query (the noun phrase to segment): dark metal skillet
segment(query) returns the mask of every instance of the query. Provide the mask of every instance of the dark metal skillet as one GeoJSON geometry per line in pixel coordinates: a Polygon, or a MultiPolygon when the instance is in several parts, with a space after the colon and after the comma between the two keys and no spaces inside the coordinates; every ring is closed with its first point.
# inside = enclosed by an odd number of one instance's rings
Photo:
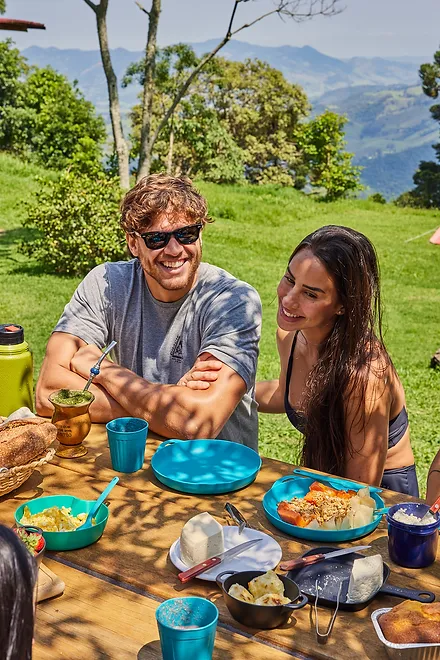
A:
{"type": "MultiPolygon", "coordinates": [[[[421,591],[393,586],[386,583],[391,571],[387,564],[383,563],[383,583],[380,589],[376,590],[367,600],[347,603],[347,594],[350,577],[354,560],[366,556],[359,553],[354,553],[288,571],[287,576],[299,586],[301,592],[308,597],[310,602],[314,603],[316,596],[316,583],[318,579],[318,604],[331,607],[336,606],[339,585],[342,580],[339,609],[355,611],[365,608],[377,594],[384,594],[417,601],[424,603],[429,603],[435,601],[435,594],[430,591],[421,591]]],[[[318,547],[307,552],[302,556],[330,552],[336,547],[318,547]]]]}

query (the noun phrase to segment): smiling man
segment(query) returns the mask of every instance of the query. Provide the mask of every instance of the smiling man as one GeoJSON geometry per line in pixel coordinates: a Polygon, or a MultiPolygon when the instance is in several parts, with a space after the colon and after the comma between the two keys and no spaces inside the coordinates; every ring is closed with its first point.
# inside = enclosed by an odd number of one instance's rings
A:
{"type": "Polygon", "coordinates": [[[91,388],[95,396],[91,411],[93,421],[101,423],[120,416],[142,417],[148,421],[152,430],[167,437],[189,438],[222,437],[258,449],[258,428],[256,404],[254,398],[256,370],[261,323],[261,304],[257,292],[222,269],[202,262],[202,232],[209,220],[206,202],[187,178],[153,175],[142,179],[126,195],[122,204],[121,223],[133,259],[126,262],[107,263],[94,268],[79,285],[49,340],[36,391],[37,412],[49,416],[53,411],[47,395],[59,388],[82,389],[104,346],[114,339],[118,342],[112,354],[113,362],[105,358],[91,388]],[[205,390],[184,387],[186,374],[197,379],[192,367],[204,361],[209,370],[210,358],[220,360],[224,366],[212,386],[205,390]]]}

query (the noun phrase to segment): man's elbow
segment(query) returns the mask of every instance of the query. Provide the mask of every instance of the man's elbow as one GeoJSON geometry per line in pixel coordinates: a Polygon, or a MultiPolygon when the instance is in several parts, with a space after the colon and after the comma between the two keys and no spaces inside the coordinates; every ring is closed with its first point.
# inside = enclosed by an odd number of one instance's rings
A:
{"type": "Polygon", "coordinates": [[[187,440],[209,438],[216,438],[220,432],[227,420],[227,419],[221,420],[215,419],[211,416],[202,416],[190,419],[186,422],[182,431],[182,437],[187,440]]]}

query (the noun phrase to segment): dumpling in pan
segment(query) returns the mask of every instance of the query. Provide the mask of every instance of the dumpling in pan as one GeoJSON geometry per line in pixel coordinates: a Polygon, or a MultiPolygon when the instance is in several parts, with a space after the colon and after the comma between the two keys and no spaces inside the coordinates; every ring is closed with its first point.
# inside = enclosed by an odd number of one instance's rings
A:
{"type": "Polygon", "coordinates": [[[228,594],[241,601],[250,603],[254,603],[254,598],[250,592],[246,588],[239,584],[235,582],[229,589],[228,594]]]}
{"type": "Polygon", "coordinates": [[[248,585],[250,591],[254,597],[256,599],[266,594],[277,594],[283,596],[284,594],[284,584],[273,570],[270,570],[263,575],[257,577],[250,581],[248,585]]]}
{"type": "Polygon", "coordinates": [[[272,594],[265,594],[254,601],[256,605],[262,605],[271,606],[284,605],[291,602],[289,598],[279,594],[275,594],[271,593],[272,594]]]}

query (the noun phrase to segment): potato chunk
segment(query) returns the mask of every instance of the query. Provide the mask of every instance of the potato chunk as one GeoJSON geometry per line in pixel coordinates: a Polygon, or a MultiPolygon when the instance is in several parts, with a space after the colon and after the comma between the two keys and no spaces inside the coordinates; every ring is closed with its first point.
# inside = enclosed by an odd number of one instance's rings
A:
{"type": "Polygon", "coordinates": [[[277,594],[284,597],[284,584],[273,570],[270,570],[263,575],[257,577],[250,581],[248,587],[255,599],[267,594],[277,594]]]}
{"type": "Polygon", "coordinates": [[[265,594],[254,601],[256,605],[275,606],[280,605],[284,605],[291,602],[289,598],[286,597],[279,594],[265,594]]]}
{"type": "Polygon", "coordinates": [[[228,594],[241,601],[250,603],[254,603],[254,598],[250,592],[246,588],[239,584],[235,582],[229,589],[228,594]]]}

